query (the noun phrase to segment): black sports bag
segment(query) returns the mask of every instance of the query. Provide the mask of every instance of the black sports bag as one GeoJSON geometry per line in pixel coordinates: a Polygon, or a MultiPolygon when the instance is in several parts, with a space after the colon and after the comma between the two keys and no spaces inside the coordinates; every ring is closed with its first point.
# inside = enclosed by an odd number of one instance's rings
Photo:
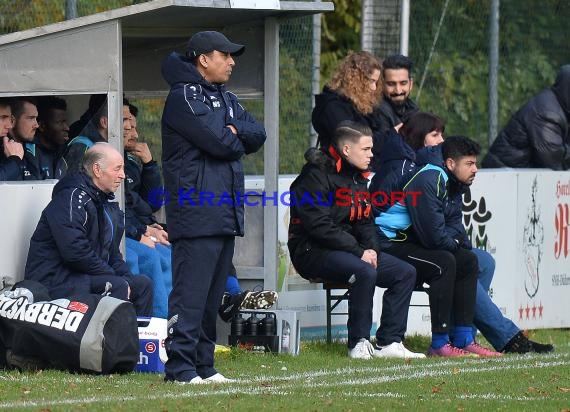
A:
{"type": "Polygon", "coordinates": [[[139,358],[139,350],[137,320],[133,305],[129,302],[106,296],[92,294],[54,300],[37,300],[36,296],[45,296],[45,287],[35,282],[25,281],[14,286],[11,291],[0,293],[0,332],[2,341],[7,350],[6,359],[8,365],[22,369],[54,368],[76,372],[85,372],[105,374],[131,372],[135,367],[139,358]]]}

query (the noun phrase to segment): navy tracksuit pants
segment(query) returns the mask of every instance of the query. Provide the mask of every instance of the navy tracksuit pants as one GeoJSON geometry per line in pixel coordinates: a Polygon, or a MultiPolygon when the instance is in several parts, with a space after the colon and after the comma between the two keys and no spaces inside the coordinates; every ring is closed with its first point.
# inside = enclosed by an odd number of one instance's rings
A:
{"type": "Polygon", "coordinates": [[[376,286],[388,289],[383,294],[382,314],[379,327],[376,333],[377,343],[382,346],[402,341],[406,330],[409,304],[416,281],[416,272],[413,266],[397,258],[382,252],[378,257],[378,265],[377,269],[351,253],[343,251],[330,251],[324,260],[319,275],[322,279],[346,282],[354,276],[350,289],[347,329],[348,333],[348,347],[353,348],[361,338],[369,339],[372,322],[373,298],[376,286]]]}
{"type": "Polygon", "coordinates": [[[168,336],[166,340],[166,348],[168,360],[165,366],[165,380],[188,381],[197,376],[207,378],[217,373],[214,367],[214,353],[216,338],[216,319],[220,303],[225,289],[226,279],[231,267],[234,250],[235,238],[231,236],[219,236],[215,237],[187,238],[175,240],[172,246],[172,263],[173,287],[169,297],[168,308],[168,336]]]}

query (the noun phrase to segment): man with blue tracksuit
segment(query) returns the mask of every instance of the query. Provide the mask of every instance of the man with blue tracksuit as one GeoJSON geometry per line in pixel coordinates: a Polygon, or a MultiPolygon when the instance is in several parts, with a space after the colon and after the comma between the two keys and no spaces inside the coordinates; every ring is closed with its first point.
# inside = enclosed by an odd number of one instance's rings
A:
{"type": "MultiPolygon", "coordinates": [[[[478,329],[491,345],[498,351],[506,353],[522,353],[533,352],[542,353],[554,351],[553,345],[539,343],[528,339],[514,322],[505,316],[492,300],[488,294],[495,270],[495,260],[487,251],[477,248],[473,248],[464,226],[462,209],[463,203],[462,196],[470,191],[470,184],[460,180],[452,172],[448,172],[450,183],[450,188],[444,210],[445,218],[445,229],[450,238],[456,240],[460,247],[471,251],[477,258],[479,268],[476,288],[477,287],[473,321],[474,325],[473,334],[474,339],[478,329]]],[[[448,171],[442,151],[442,145],[420,149],[417,153],[416,162],[420,165],[429,163],[442,166],[448,171]]]]}
{"type": "Polygon", "coordinates": [[[223,34],[213,31],[195,33],[189,41],[186,55],[172,53],[163,61],[162,72],[171,89],[166,101],[162,118],[163,168],[165,188],[170,200],[166,203],[166,221],[172,249],[173,288],[169,297],[167,351],[169,358],[165,366],[165,380],[193,384],[231,381],[214,369],[214,352],[216,337],[216,317],[232,262],[235,237],[244,235],[244,208],[243,204],[244,174],[241,159],[243,155],[258,151],[266,140],[265,128],[243,108],[234,94],[226,90],[224,84],[229,80],[235,63],[233,57],[242,54],[245,46],[230,42],[223,34]]]}

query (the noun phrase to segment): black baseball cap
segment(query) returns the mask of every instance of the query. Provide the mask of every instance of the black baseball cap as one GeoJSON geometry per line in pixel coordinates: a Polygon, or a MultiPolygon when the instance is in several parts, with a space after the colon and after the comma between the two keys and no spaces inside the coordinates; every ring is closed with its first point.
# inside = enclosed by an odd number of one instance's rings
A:
{"type": "Polygon", "coordinates": [[[215,31],[202,31],[193,35],[188,42],[187,52],[189,57],[194,57],[211,52],[215,50],[225,53],[229,53],[234,56],[242,55],[246,47],[243,45],[230,42],[223,34],[215,31]]]}

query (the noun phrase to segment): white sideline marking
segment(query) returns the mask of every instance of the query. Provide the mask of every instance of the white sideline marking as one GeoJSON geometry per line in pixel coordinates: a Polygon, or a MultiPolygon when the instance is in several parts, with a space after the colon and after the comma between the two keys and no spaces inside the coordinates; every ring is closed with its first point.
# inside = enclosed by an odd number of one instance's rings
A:
{"type": "MultiPolygon", "coordinates": [[[[179,391],[191,387],[165,383],[164,389],[178,389],[174,394],[161,392],[138,397],[130,396],[96,396],[75,399],[55,400],[51,401],[37,400],[4,402],[0,403],[0,409],[9,408],[40,407],[143,400],[151,401],[163,399],[178,399],[217,395],[259,395],[266,394],[287,396],[299,388],[294,381],[301,381],[304,387],[315,388],[329,388],[365,385],[414,379],[426,377],[445,376],[457,373],[465,374],[501,370],[513,370],[543,368],[557,366],[570,365],[570,354],[556,354],[533,357],[512,356],[497,358],[475,359],[468,364],[463,361],[441,360],[435,364],[419,363],[386,367],[351,367],[341,368],[330,371],[323,370],[294,374],[282,377],[270,376],[238,379],[237,386],[226,387],[212,386],[216,390],[193,390],[179,391]],[[344,380],[332,382],[311,382],[314,378],[344,376],[344,380]],[[365,373],[375,375],[370,377],[346,379],[346,374],[361,375],[365,373]],[[512,364],[512,361],[533,360],[533,364],[512,364]],[[259,381],[271,382],[274,386],[258,387],[259,381]],[[477,367],[464,367],[482,361],[486,362],[477,367]],[[447,368],[444,370],[432,370],[435,365],[447,368]],[[256,384],[256,388],[244,387],[243,384],[256,384]],[[458,368],[450,369],[449,366],[464,366],[458,368]]],[[[513,401],[546,400],[546,397],[533,397],[489,394],[456,395],[456,399],[480,399],[513,401]]],[[[405,398],[409,395],[389,392],[367,392],[349,391],[343,392],[343,396],[358,397],[405,398]]],[[[25,375],[15,379],[1,375],[0,379],[26,381],[31,380],[25,375]]],[[[74,376],[69,381],[84,383],[89,380],[84,377],[74,376]]],[[[132,385],[128,380],[119,380],[116,384],[132,385]]],[[[97,377],[92,379],[96,383],[97,377]]]]}

